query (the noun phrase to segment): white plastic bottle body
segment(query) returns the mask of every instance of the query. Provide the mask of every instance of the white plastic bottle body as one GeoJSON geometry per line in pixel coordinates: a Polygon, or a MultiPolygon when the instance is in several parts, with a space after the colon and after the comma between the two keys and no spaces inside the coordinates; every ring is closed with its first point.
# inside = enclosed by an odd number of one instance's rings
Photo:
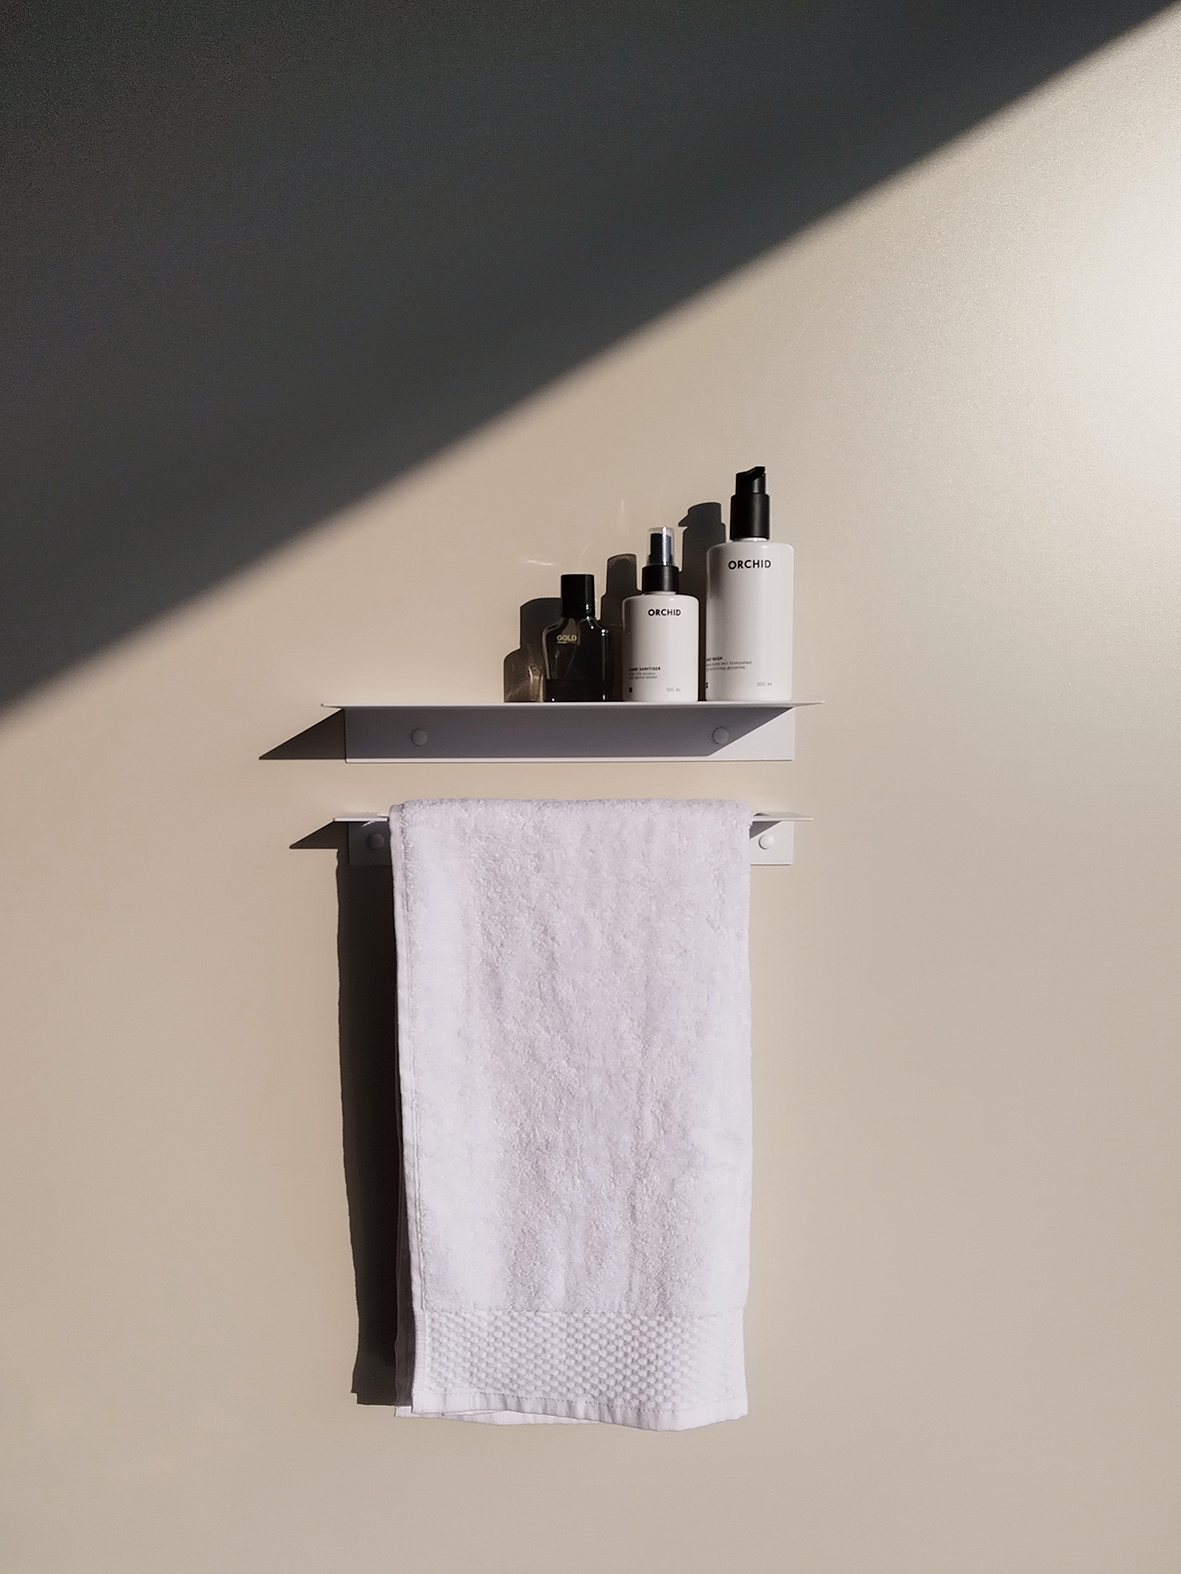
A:
{"type": "Polygon", "coordinates": [[[698,699],[699,604],[695,598],[664,591],[654,591],[630,597],[623,602],[623,700],[635,703],[691,703],[698,699]]]}
{"type": "Polygon", "coordinates": [[[711,701],[786,702],[792,698],[793,547],[758,537],[716,544],[707,553],[706,664],[706,699],[711,701]]]}

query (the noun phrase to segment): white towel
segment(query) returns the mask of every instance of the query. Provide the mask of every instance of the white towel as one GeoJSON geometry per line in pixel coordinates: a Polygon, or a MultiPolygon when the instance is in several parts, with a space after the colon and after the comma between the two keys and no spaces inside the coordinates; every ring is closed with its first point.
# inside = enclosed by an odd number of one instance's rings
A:
{"type": "Polygon", "coordinates": [[[398,1029],[405,1186],[406,1265],[399,1328],[400,1413],[473,1419],[594,1421],[676,1431],[746,1414],[742,1319],[748,1279],[750,1168],[749,809],[732,801],[438,801],[409,802],[390,811],[398,975],[398,1029]]]}

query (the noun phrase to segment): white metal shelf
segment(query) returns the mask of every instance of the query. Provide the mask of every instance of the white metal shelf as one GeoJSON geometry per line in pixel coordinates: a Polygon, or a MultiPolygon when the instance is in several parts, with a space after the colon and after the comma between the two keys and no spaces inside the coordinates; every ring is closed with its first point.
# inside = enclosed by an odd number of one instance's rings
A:
{"type": "Polygon", "coordinates": [[[355,762],[398,763],[410,760],[444,762],[731,760],[736,761],[786,761],[794,758],[794,710],[813,701],[770,704],[715,702],[661,705],[618,703],[506,703],[471,705],[338,706],[344,717],[345,759],[355,762]]]}

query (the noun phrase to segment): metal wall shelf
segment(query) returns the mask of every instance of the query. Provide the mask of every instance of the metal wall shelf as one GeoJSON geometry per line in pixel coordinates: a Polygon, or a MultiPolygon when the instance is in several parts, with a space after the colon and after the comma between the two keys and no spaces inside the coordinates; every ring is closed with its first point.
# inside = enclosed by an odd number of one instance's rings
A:
{"type": "Polygon", "coordinates": [[[818,702],[794,701],[787,704],[754,704],[715,702],[668,705],[641,705],[628,703],[343,706],[345,759],[355,762],[392,763],[412,760],[466,762],[678,760],[788,761],[794,757],[794,709],[818,702]]]}

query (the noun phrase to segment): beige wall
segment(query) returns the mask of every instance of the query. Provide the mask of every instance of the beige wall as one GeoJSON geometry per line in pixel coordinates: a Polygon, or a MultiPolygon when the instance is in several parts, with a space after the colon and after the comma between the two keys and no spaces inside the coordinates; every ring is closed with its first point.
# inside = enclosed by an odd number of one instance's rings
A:
{"type": "Polygon", "coordinates": [[[3,1446],[10,1502],[2,1566],[18,1574],[737,1569],[795,1574],[1172,1574],[1181,1564],[1178,1477],[1178,891],[1181,596],[1181,14],[1173,13],[260,566],[62,681],[3,719],[3,1446]],[[423,795],[726,794],[815,813],[792,867],[754,875],[757,1157],[748,1419],[684,1435],[406,1423],[349,1397],[355,1326],[339,1127],[333,855],[286,848],[332,815],[423,795]],[[518,603],[728,489],[733,470],[761,461],[770,469],[777,533],[798,548],[797,689],[829,703],[804,717],[794,765],[382,767],[256,761],[333,701],[495,699],[518,603]]]}

